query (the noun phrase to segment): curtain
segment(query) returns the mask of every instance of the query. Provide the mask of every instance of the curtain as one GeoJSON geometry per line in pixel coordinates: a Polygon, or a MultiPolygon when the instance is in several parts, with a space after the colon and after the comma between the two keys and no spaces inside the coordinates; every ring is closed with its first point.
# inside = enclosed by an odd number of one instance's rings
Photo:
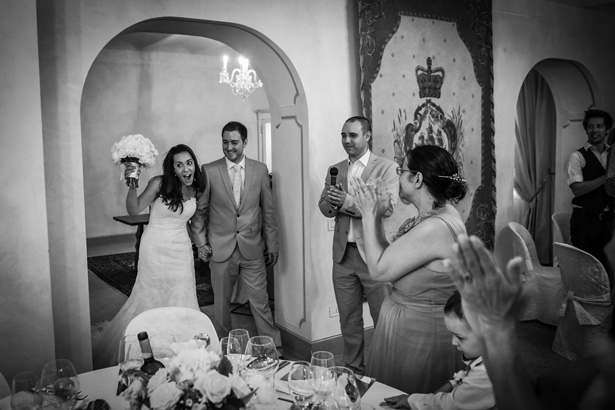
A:
{"type": "Polygon", "coordinates": [[[552,199],[552,179],[549,171],[553,169],[554,157],[554,144],[556,132],[556,113],[552,92],[544,79],[537,71],[532,70],[526,78],[521,89],[517,105],[515,162],[514,160],[514,187],[519,198],[518,202],[520,218],[519,222],[528,229],[535,241],[539,258],[542,264],[549,264],[552,259],[552,238],[551,227],[552,199]]]}

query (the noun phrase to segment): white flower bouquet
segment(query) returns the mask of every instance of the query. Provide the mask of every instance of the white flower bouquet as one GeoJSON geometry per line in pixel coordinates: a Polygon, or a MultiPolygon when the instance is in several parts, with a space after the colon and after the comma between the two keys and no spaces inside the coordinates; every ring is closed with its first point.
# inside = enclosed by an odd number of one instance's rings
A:
{"type": "MultiPolygon", "coordinates": [[[[131,162],[136,168],[134,172],[126,179],[126,184],[130,187],[138,187],[138,180],[141,167],[148,168],[154,165],[155,159],[159,153],[149,139],[140,134],[122,136],[119,142],[114,143],[111,149],[112,155],[112,160],[118,165],[124,165],[131,162]]],[[[123,172],[120,179],[124,179],[124,174],[123,172]]]]}
{"type": "Polygon", "coordinates": [[[144,373],[136,369],[126,370],[124,379],[129,383],[122,395],[130,404],[130,410],[144,409],[161,410],[238,410],[246,408],[268,408],[278,399],[273,386],[261,375],[255,371],[247,369],[239,372],[225,356],[220,356],[205,349],[190,349],[181,351],[173,358],[167,368],[163,368],[150,378],[144,373]]]}

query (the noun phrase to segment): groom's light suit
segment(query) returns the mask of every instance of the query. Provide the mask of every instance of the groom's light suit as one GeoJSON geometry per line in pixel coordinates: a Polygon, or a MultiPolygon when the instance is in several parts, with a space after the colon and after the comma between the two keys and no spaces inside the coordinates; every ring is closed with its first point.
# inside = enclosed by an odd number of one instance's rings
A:
{"type": "MultiPolygon", "coordinates": [[[[348,174],[350,160],[346,159],[334,165],[338,170],[337,181],[348,194],[342,207],[338,209],[329,202],[327,192],[331,182],[330,167],[325,180],[325,185],[319,201],[319,207],[324,216],[336,220],[333,242],[333,282],[339,314],[344,348],[343,359],[345,365],[362,374],[364,370],[364,347],[362,307],[363,295],[366,295],[374,325],[376,325],[381,305],[390,290],[390,285],[380,282],[376,282],[371,279],[365,261],[364,244],[361,214],[354,204],[354,199],[349,191],[348,174]],[[348,243],[348,236],[351,223],[356,243],[348,243]]],[[[385,216],[390,216],[398,199],[399,179],[396,171],[397,163],[370,153],[369,161],[361,173],[361,178],[365,183],[380,177],[391,196],[391,205],[385,216]]]]}
{"type": "Polygon", "coordinates": [[[230,308],[232,290],[236,280],[240,278],[247,291],[251,309],[259,334],[273,337],[276,346],[281,346],[280,334],[273,321],[268,299],[264,252],[278,252],[277,227],[273,198],[266,164],[245,157],[244,181],[239,208],[235,203],[232,184],[229,173],[225,157],[202,166],[202,170],[206,178],[206,189],[198,199],[197,210],[191,224],[196,247],[209,243],[212,249],[210,264],[215,300],[215,314],[217,320],[226,331],[232,330],[230,308]]]}

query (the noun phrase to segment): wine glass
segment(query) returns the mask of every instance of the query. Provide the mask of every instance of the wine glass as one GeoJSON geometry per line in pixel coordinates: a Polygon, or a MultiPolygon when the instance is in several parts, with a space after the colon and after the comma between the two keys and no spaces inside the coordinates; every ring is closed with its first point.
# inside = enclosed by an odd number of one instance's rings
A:
{"type": "Polygon", "coordinates": [[[260,373],[267,381],[274,382],[274,377],[272,377],[278,369],[279,364],[279,360],[275,344],[272,338],[268,336],[255,336],[250,339],[246,347],[246,356],[250,356],[254,359],[248,363],[246,367],[260,373]]]}
{"type": "Polygon", "coordinates": [[[157,360],[161,362],[165,367],[168,367],[171,360],[175,355],[172,349],[172,344],[176,342],[175,337],[170,334],[158,334],[150,336],[149,335],[149,339],[152,350],[153,357],[157,360]]]}
{"type": "Polygon", "coordinates": [[[136,335],[126,335],[120,339],[118,357],[118,362],[120,369],[120,376],[125,371],[129,369],[138,369],[142,366],[143,362],[140,345],[136,335]]]}
{"type": "Polygon", "coordinates": [[[242,351],[240,343],[238,339],[234,337],[225,337],[220,340],[220,348],[221,354],[226,356],[233,365],[233,369],[239,369],[242,363],[242,359],[244,351],[242,351]]]}
{"type": "Polygon", "coordinates": [[[334,356],[331,352],[323,351],[318,351],[313,353],[311,358],[310,379],[312,388],[317,397],[312,409],[317,410],[338,409],[338,406],[331,396],[335,383],[334,372],[329,369],[335,365],[334,356]]]}
{"type": "Polygon", "coordinates": [[[42,407],[43,400],[37,385],[39,379],[32,371],[18,372],[12,379],[11,402],[11,410],[40,410],[42,407]]]}
{"type": "Polygon", "coordinates": [[[356,378],[354,372],[350,369],[340,366],[335,366],[330,368],[333,372],[335,380],[335,386],[333,389],[332,396],[341,410],[357,410],[361,409],[361,398],[356,378]]]}
{"type": "Polygon", "coordinates": [[[66,359],[59,359],[47,363],[44,367],[41,376],[40,383],[40,387],[44,400],[55,408],[66,410],[70,410],[74,409],[76,402],[76,396],[80,389],[79,379],[72,363],[66,359]]]}
{"type": "Polygon", "coordinates": [[[242,360],[241,365],[242,366],[247,362],[249,358],[246,354],[246,349],[250,338],[248,330],[244,329],[234,329],[230,331],[228,336],[236,338],[239,342],[242,356],[242,360]]]}
{"type": "Polygon", "coordinates": [[[291,366],[288,375],[288,389],[295,406],[302,410],[308,409],[313,401],[314,390],[312,388],[310,377],[310,371],[311,367],[310,363],[303,361],[296,361],[291,366]]]}

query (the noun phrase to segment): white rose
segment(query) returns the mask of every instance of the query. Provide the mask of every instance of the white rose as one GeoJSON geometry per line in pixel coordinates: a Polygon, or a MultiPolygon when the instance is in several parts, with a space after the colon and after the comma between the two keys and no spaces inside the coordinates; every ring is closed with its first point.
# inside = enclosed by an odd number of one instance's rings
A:
{"type": "Polygon", "coordinates": [[[194,387],[203,393],[204,396],[211,402],[215,404],[219,403],[227,396],[228,396],[231,390],[231,383],[228,377],[222,375],[215,371],[211,371],[200,377],[195,380],[194,387]]]}
{"type": "Polygon", "coordinates": [[[232,373],[229,377],[234,395],[238,398],[242,398],[249,394],[251,390],[246,381],[242,377],[235,373],[232,373]]]}
{"type": "Polygon", "coordinates": [[[168,410],[172,409],[174,405],[178,402],[180,398],[183,393],[184,392],[177,387],[175,382],[169,382],[161,385],[153,391],[150,395],[150,405],[153,410],[168,410]]]}
{"type": "Polygon", "coordinates": [[[166,368],[161,368],[151,377],[148,383],[147,388],[148,394],[151,395],[153,391],[157,389],[158,387],[167,382],[167,372],[166,368]]]}
{"type": "Polygon", "coordinates": [[[269,385],[262,385],[256,394],[260,404],[274,404],[277,400],[277,395],[273,386],[269,385]]]}

